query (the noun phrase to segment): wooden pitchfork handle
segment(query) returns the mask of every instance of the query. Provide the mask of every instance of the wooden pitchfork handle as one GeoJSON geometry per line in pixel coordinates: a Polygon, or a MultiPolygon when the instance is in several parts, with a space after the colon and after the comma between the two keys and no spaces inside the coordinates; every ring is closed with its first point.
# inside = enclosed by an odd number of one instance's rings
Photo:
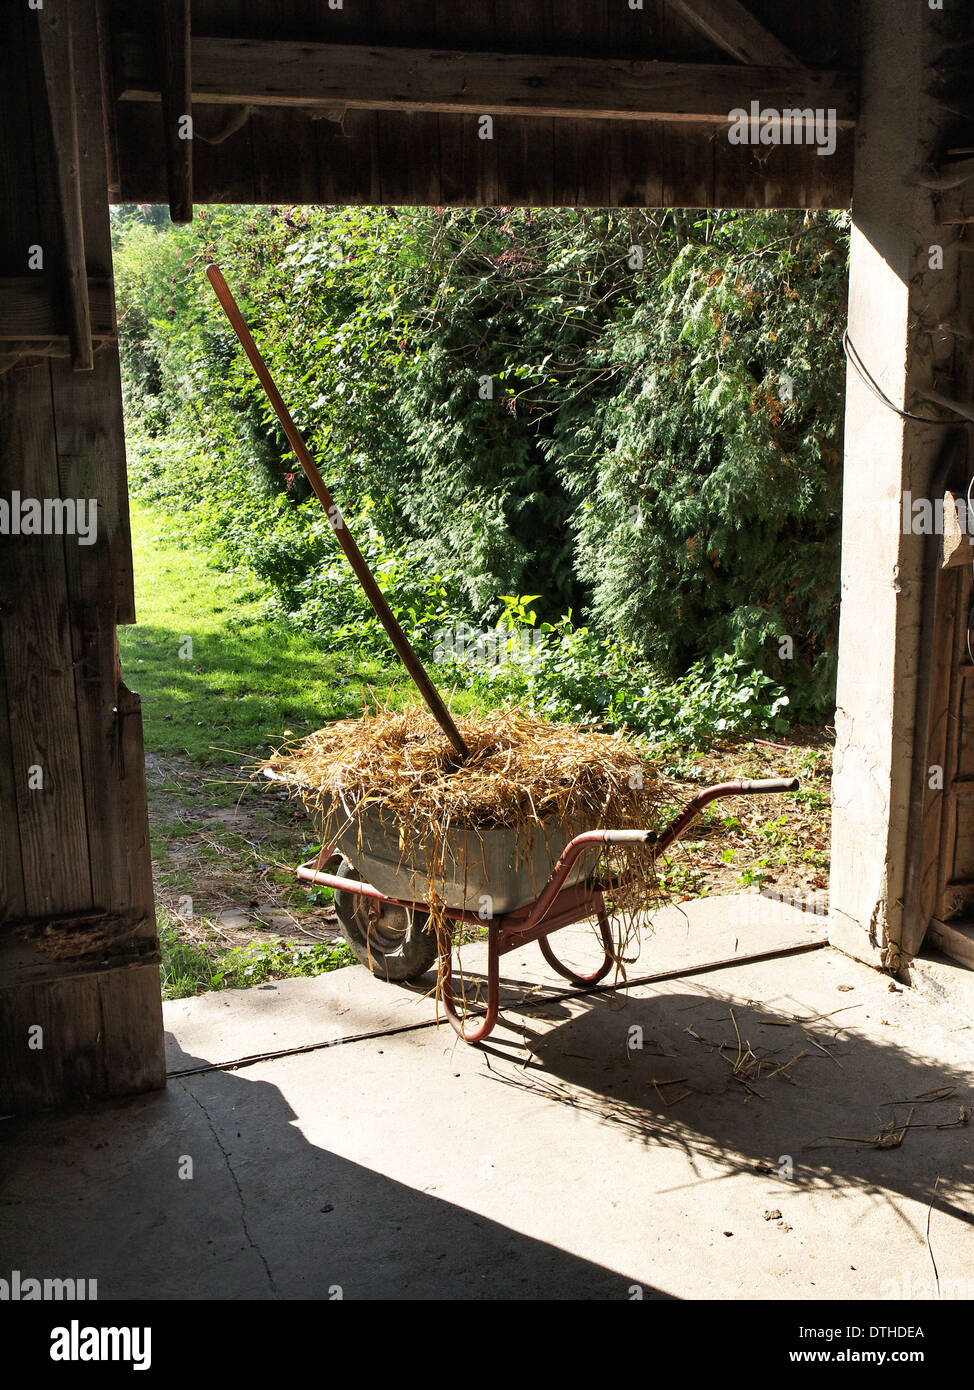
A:
{"type": "Polygon", "coordinates": [[[469,751],[450,713],[404,633],[349,531],[300,434],[241,315],[233,296],[219,268],[213,263],[206,268],[206,275],[258,378],[282,426],[287,438],[326,514],[357,578],[404,665],[427,705],[460,757],[465,760],[469,755],[469,751]]]}

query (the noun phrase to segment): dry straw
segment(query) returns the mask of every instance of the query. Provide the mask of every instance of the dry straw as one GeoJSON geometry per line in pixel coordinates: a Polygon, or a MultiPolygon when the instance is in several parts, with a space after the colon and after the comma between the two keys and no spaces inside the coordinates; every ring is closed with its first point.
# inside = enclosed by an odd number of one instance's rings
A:
{"type": "MultiPolygon", "coordinates": [[[[516,855],[530,858],[536,834],[545,835],[552,819],[568,823],[572,833],[595,828],[659,828],[663,817],[662,789],[654,769],[624,733],[608,734],[580,726],[550,724],[515,706],[455,719],[471,756],[461,764],[443,731],[421,705],[396,711],[382,705],[366,710],[361,718],[336,722],[275,753],[264,767],[299,796],[315,818],[324,844],[330,843],[369,806],[398,826],[403,869],[419,871],[431,881],[430,914],[438,931],[452,929],[436,888],[444,882],[448,835],[507,826],[515,831],[516,855]]],[[[650,848],[607,849],[598,875],[621,874],[623,880],[606,898],[614,920],[617,966],[622,969],[640,914],[657,897],[653,852],[650,848]]]]}

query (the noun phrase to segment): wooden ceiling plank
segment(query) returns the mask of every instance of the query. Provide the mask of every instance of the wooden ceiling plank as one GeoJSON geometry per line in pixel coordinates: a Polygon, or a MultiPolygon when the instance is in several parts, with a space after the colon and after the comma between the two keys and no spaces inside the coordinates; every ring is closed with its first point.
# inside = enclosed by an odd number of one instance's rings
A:
{"type": "MultiPolygon", "coordinates": [[[[839,129],[855,125],[855,81],[848,73],[790,67],[654,62],[478,52],[474,53],[280,41],[195,37],[192,42],[193,102],[404,111],[425,111],[631,120],[644,119],[726,125],[730,110],[748,107],[755,98],[773,108],[834,108],[839,129]]],[[[156,100],[160,97],[153,65],[137,36],[126,36],[118,84],[120,100],[156,100]]]]}
{"type": "Polygon", "coordinates": [[[668,0],[672,7],[690,24],[726,53],[744,64],[789,67],[803,67],[802,62],[738,0],[668,0]]]}
{"type": "MultiPolygon", "coordinates": [[[[0,277],[0,343],[11,340],[54,339],[68,341],[68,326],[64,320],[54,276],[49,272],[36,273],[26,276],[0,277]]],[[[112,285],[106,276],[88,278],[88,293],[91,316],[91,337],[96,340],[112,339],[115,335],[115,326],[112,285]]]]}

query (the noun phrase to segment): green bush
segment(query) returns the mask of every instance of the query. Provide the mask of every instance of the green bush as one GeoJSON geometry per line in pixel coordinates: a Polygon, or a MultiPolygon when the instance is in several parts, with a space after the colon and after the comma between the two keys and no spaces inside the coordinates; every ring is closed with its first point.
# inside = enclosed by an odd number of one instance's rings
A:
{"type": "Polygon", "coordinates": [[[327,641],[385,651],[384,638],[343,566],[333,537],[202,273],[207,259],[219,260],[299,426],[400,617],[428,653],[436,630],[461,622],[490,627],[505,617],[504,594],[531,593],[541,622],[555,627],[574,612],[544,664],[545,699],[564,709],[613,710],[619,680],[644,667],[668,685],[690,672],[720,691],[727,672],[759,672],[790,697],[790,712],[805,719],[831,709],[838,596],[839,456],[846,239],[843,215],[511,210],[208,208],[187,228],[160,226],[154,213],[120,210],[115,233],[120,338],[136,492],[183,514],[197,534],[272,583],[284,611],[327,641]]]}
{"type": "Polygon", "coordinates": [[[495,700],[518,701],[555,720],[594,723],[610,728],[627,727],[655,744],[705,747],[711,742],[734,736],[781,731],[789,727],[789,699],[783,687],[730,653],[711,662],[696,662],[682,678],[668,681],[659,669],[643,660],[630,644],[604,639],[587,627],[575,628],[569,619],[536,630],[533,613],[525,610],[525,600],[508,600],[501,631],[521,640],[525,631],[538,641],[513,640],[510,658],[492,663],[455,663],[450,672],[458,682],[495,700]]]}

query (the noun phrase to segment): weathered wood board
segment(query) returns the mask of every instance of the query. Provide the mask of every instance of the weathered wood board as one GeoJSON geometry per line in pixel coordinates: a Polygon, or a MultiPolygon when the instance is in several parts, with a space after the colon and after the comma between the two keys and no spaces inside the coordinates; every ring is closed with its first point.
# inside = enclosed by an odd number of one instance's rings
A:
{"type": "Polygon", "coordinates": [[[0,352],[19,351],[0,374],[0,492],[13,515],[15,494],[74,518],[74,525],[45,526],[38,534],[8,525],[0,545],[0,1105],[28,1109],[98,1094],[119,1094],[164,1084],[159,978],[138,700],[125,689],[117,661],[116,623],[135,620],[119,371],[112,300],[105,140],[95,0],[77,0],[70,10],[71,34],[42,49],[36,13],[21,7],[0,56],[0,92],[6,120],[0,207],[0,352]],[[87,326],[77,308],[80,284],[90,311],[87,326]],[[63,144],[69,89],[72,140],[63,144]],[[44,72],[62,96],[50,101],[44,72]]]}
{"type": "MultiPolygon", "coordinates": [[[[358,0],[333,10],[325,0],[251,5],[229,0],[193,0],[190,84],[194,94],[193,188],[198,202],[368,203],[377,201],[458,205],[538,205],[846,207],[851,199],[853,132],[839,128],[834,153],[824,158],[812,147],[730,145],[726,116],[737,105],[835,107],[839,122],[854,114],[857,55],[856,5],[824,0],[797,10],[775,5],[647,0],[639,11],[617,0],[499,0],[467,6],[428,0],[358,0]],[[494,119],[493,147],[480,138],[476,117],[485,113],[494,119]],[[673,122],[688,127],[682,136],[666,129],[673,122]],[[655,106],[663,119],[643,119],[655,106]]],[[[147,9],[115,1],[110,8],[113,101],[110,150],[118,162],[118,201],[159,202],[169,196],[165,170],[171,132],[159,109],[161,81],[147,9]]]]}

